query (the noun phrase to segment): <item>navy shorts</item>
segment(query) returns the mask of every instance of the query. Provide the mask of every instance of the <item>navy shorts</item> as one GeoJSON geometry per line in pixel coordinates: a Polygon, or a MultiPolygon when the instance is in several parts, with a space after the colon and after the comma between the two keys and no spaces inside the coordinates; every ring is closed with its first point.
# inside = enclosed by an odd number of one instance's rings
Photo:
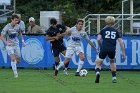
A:
{"type": "Polygon", "coordinates": [[[60,45],[56,47],[52,47],[52,49],[54,57],[60,56],[58,55],[67,49],[66,48],[63,44],[61,45],[60,45]]]}
{"type": "Polygon", "coordinates": [[[110,59],[114,59],[115,57],[116,50],[114,49],[101,49],[99,54],[99,58],[104,59],[106,58],[107,55],[110,59]]]}

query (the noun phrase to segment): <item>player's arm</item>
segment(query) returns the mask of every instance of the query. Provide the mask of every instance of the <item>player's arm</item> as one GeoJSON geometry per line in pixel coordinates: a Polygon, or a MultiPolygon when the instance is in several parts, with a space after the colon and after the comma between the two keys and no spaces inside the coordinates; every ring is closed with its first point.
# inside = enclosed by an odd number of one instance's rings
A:
{"type": "Polygon", "coordinates": [[[65,37],[63,36],[68,35],[72,32],[68,31],[71,29],[69,27],[65,26],[65,30],[66,28],[65,32],[64,32],[60,34],[61,33],[57,34],[58,38],[65,37]]]}
{"type": "Polygon", "coordinates": [[[3,34],[1,34],[1,39],[4,43],[5,44],[9,46],[11,45],[11,44],[7,42],[4,38],[5,35],[3,34]]]}
{"type": "Polygon", "coordinates": [[[22,42],[22,45],[25,46],[25,44],[22,33],[23,32],[19,31],[19,35],[22,42]]]}
{"type": "Polygon", "coordinates": [[[66,35],[70,36],[71,34],[71,28],[70,30],[69,26],[65,32],[65,36],[66,35]]]}
{"type": "Polygon", "coordinates": [[[9,46],[12,45],[6,41],[5,38],[4,38],[8,30],[8,26],[6,25],[3,29],[1,33],[1,39],[4,43],[5,44],[9,46]]]}
{"type": "Polygon", "coordinates": [[[60,39],[56,36],[54,36],[46,35],[46,40],[53,41],[60,39]]]}
{"type": "Polygon", "coordinates": [[[98,34],[97,41],[100,48],[101,46],[101,36],[102,35],[98,34]]]}
{"type": "Polygon", "coordinates": [[[89,39],[87,36],[84,36],[84,37],[87,41],[95,50],[98,55],[98,50],[97,49],[94,45],[89,39]]]}
{"type": "Polygon", "coordinates": [[[125,58],[125,53],[124,46],[122,38],[118,38],[118,41],[120,45],[122,52],[122,56],[124,60],[125,58]]]}

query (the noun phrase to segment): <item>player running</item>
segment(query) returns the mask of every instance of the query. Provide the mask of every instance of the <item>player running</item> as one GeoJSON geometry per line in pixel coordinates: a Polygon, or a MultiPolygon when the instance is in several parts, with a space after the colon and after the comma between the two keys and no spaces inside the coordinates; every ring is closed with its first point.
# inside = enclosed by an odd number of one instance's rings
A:
{"type": "Polygon", "coordinates": [[[66,54],[64,62],[61,62],[57,68],[56,69],[54,75],[57,76],[58,72],[58,71],[61,67],[66,66],[67,63],[69,63],[70,59],[74,53],[76,53],[80,59],[78,65],[77,72],[76,70],[75,76],[80,76],[79,73],[84,63],[84,52],[81,45],[82,39],[82,37],[84,37],[90,45],[94,48],[97,53],[98,53],[98,51],[95,47],[94,45],[89,39],[86,33],[82,28],[83,28],[84,21],[81,19],[79,19],[76,24],[77,25],[67,30],[66,33],[67,35],[71,35],[70,36],[68,40],[68,44],[66,52],[66,54]]]}
{"type": "MultiPolygon", "coordinates": [[[[59,54],[62,53],[65,57],[66,52],[66,48],[63,43],[63,38],[64,34],[62,33],[66,33],[65,32],[68,27],[65,26],[60,24],[57,24],[57,20],[54,18],[53,17],[50,21],[51,26],[49,28],[46,32],[46,40],[49,40],[51,42],[51,46],[53,51],[53,54],[55,58],[55,69],[57,67],[60,61],[59,54]]],[[[68,65],[69,64],[67,64],[64,70],[64,72],[67,76],[68,75],[67,71],[68,65]]]]}
{"type": "Polygon", "coordinates": [[[18,76],[16,63],[19,63],[20,61],[20,52],[19,41],[17,37],[18,37],[19,34],[21,41],[22,39],[22,45],[25,46],[24,40],[22,36],[22,35],[21,31],[22,32],[19,25],[18,26],[19,17],[15,14],[14,13],[11,17],[11,23],[8,23],[3,29],[1,33],[1,40],[5,43],[7,52],[8,52],[9,57],[10,55],[12,69],[14,74],[14,77],[17,78],[18,76]],[[6,38],[6,39],[4,38],[5,36],[6,38]]]}
{"type": "Polygon", "coordinates": [[[99,57],[96,61],[97,61],[96,64],[95,70],[96,74],[96,78],[95,83],[99,83],[100,75],[101,66],[103,62],[103,61],[106,57],[107,55],[110,59],[110,66],[112,74],[112,81],[113,83],[117,83],[116,76],[116,64],[115,66],[114,61],[116,50],[116,41],[117,39],[119,43],[122,50],[122,58],[125,59],[125,53],[123,43],[121,36],[117,30],[113,27],[115,23],[115,18],[111,16],[109,16],[105,19],[106,25],[106,27],[102,29],[98,35],[97,42],[98,40],[98,45],[100,46],[100,50],[99,57]],[[102,37],[102,41],[101,43],[101,39],[102,37]]]}

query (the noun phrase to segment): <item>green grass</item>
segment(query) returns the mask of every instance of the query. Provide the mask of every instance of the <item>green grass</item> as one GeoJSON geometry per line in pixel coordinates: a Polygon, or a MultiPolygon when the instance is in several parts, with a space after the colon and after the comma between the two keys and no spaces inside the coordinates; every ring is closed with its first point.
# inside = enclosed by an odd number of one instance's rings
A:
{"type": "Polygon", "coordinates": [[[95,77],[95,75],[93,71],[87,71],[89,72],[87,76],[85,77],[78,77],[74,76],[75,70],[69,70],[69,74],[70,73],[68,76],[64,75],[62,70],[60,71],[59,72],[58,76],[56,77],[53,76],[53,70],[42,70],[24,69],[20,69],[18,70],[19,74],[19,78],[13,78],[12,70],[10,69],[0,69],[0,93],[140,93],[140,74],[139,72],[131,71],[118,71],[118,78],[117,76],[118,82],[114,84],[113,84],[111,80],[111,73],[108,71],[102,71],[101,73],[101,77],[99,85],[94,83],[95,77]]]}

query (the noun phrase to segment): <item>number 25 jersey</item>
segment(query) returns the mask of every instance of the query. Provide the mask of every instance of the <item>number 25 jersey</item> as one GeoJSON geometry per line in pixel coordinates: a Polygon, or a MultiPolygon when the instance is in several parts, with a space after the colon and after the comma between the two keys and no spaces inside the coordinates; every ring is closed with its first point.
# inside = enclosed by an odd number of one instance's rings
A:
{"type": "Polygon", "coordinates": [[[119,38],[121,38],[121,36],[119,32],[113,27],[108,27],[108,26],[104,28],[100,31],[99,36],[100,34],[103,40],[101,46],[101,48],[108,49],[113,48],[111,49],[116,49],[116,40],[119,38]]]}

